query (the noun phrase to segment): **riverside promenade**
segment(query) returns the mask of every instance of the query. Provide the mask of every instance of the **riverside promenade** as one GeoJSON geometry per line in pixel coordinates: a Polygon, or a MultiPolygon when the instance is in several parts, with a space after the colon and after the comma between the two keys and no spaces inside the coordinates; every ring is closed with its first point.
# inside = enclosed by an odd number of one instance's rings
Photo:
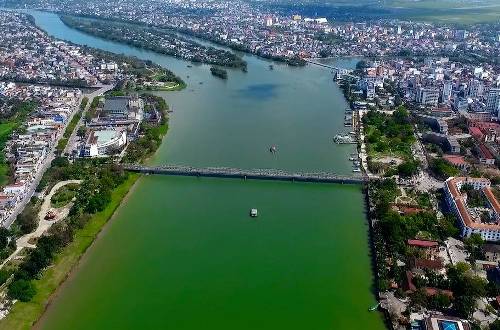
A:
{"type": "Polygon", "coordinates": [[[356,175],[348,176],[325,172],[316,172],[312,173],[298,172],[288,172],[283,170],[271,169],[253,169],[247,170],[235,168],[223,167],[214,167],[198,168],[186,166],[171,165],[157,166],[131,165],[124,165],[124,169],[128,171],[149,174],[156,174],[176,176],[214,177],[246,179],[263,180],[290,181],[306,182],[329,183],[352,184],[362,184],[368,181],[368,177],[361,175],[356,175]]]}

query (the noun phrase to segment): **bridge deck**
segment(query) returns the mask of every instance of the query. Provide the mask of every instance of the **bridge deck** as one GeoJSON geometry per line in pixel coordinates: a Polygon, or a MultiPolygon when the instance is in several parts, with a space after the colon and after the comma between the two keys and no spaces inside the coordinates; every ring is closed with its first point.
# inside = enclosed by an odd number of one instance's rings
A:
{"type": "Polygon", "coordinates": [[[171,165],[159,166],[125,165],[124,169],[129,171],[142,173],[180,176],[215,177],[267,180],[292,181],[332,183],[339,183],[360,184],[369,181],[367,177],[362,175],[356,176],[346,176],[323,172],[313,173],[291,172],[273,169],[258,169],[246,170],[234,168],[222,167],[218,167],[196,168],[192,167],[171,165]]]}

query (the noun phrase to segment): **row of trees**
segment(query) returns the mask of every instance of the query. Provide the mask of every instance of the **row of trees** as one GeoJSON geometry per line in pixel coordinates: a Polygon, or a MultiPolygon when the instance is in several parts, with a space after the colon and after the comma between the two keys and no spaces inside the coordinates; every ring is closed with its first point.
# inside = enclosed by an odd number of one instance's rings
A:
{"type": "Polygon", "coordinates": [[[83,227],[95,213],[103,210],[111,202],[111,191],[126,180],[127,174],[121,167],[106,160],[78,160],[71,164],[64,158],[56,158],[53,162],[51,167],[44,177],[47,186],[62,179],[83,179],[82,183],[78,189],[76,201],[71,208],[68,218],[52,226],[48,235],[44,235],[38,240],[36,248],[30,251],[26,258],[13,273],[13,280],[8,287],[8,296],[12,299],[17,299],[23,301],[30,301],[37,292],[32,280],[38,279],[45,268],[51,264],[55,256],[61,249],[72,241],[74,232],[78,229],[83,227]]]}
{"type": "Polygon", "coordinates": [[[141,123],[140,131],[141,136],[136,140],[129,143],[126,154],[122,161],[125,163],[137,163],[146,158],[157,150],[168,128],[168,107],[163,98],[161,97],[150,94],[143,94],[142,96],[146,103],[145,108],[146,113],[151,116],[160,116],[160,122],[141,123]]]}
{"type": "Polygon", "coordinates": [[[127,24],[119,22],[114,22],[98,20],[91,20],[67,16],[60,17],[64,23],[69,26],[93,35],[111,40],[126,43],[141,48],[147,49],[162,54],[183,58],[195,62],[199,62],[224,66],[240,68],[246,67],[246,62],[239,56],[230,51],[218,49],[209,46],[205,46],[195,41],[181,36],[173,31],[145,26],[127,24]]]}

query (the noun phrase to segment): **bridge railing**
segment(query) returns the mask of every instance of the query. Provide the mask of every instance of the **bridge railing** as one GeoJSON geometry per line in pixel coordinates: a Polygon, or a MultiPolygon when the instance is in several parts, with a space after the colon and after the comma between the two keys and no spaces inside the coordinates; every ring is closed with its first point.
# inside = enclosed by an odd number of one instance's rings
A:
{"type": "Polygon", "coordinates": [[[227,167],[213,167],[197,168],[189,166],[177,165],[148,166],[138,165],[125,165],[124,168],[131,171],[148,172],[154,172],[158,173],[163,172],[168,173],[202,175],[222,175],[248,177],[265,177],[288,178],[305,179],[328,180],[346,180],[364,182],[362,181],[367,181],[367,177],[363,175],[355,176],[339,175],[334,173],[324,172],[290,172],[279,169],[247,169],[249,170],[227,167]]]}

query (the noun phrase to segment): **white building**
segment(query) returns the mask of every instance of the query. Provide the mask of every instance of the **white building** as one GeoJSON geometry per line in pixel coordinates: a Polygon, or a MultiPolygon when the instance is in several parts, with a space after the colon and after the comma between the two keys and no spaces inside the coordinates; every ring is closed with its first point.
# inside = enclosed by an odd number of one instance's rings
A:
{"type": "Polygon", "coordinates": [[[482,81],[475,79],[471,81],[470,84],[468,88],[468,95],[471,97],[475,98],[482,97],[484,94],[484,85],[482,81]]]}
{"type": "Polygon", "coordinates": [[[487,111],[497,116],[498,116],[500,108],[500,88],[491,88],[488,93],[486,103],[486,111],[487,111]]]}
{"type": "Polygon", "coordinates": [[[426,88],[418,87],[416,93],[416,102],[425,105],[429,105],[434,106],[438,104],[439,98],[439,90],[436,88],[426,88]]]}
{"type": "Polygon", "coordinates": [[[125,130],[116,129],[114,130],[101,130],[91,131],[88,138],[86,143],[83,148],[82,152],[82,156],[87,157],[103,157],[108,156],[114,152],[120,150],[127,142],[127,136],[125,130]]]}
{"type": "Polygon", "coordinates": [[[3,190],[4,193],[7,194],[19,195],[25,192],[26,188],[26,187],[25,183],[21,182],[16,182],[16,183],[5,186],[3,190]]]}
{"type": "Polygon", "coordinates": [[[500,205],[490,188],[490,180],[482,178],[456,177],[451,177],[446,180],[444,190],[447,203],[459,220],[462,236],[467,237],[474,233],[479,234],[484,240],[491,241],[500,241],[500,205]],[[460,190],[463,184],[469,184],[476,190],[481,190],[488,201],[491,221],[487,222],[483,222],[479,216],[467,205],[466,196],[461,194],[460,190]]]}
{"type": "Polygon", "coordinates": [[[449,80],[446,80],[443,85],[442,95],[441,98],[443,103],[449,102],[452,94],[453,84],[453,82],[449,80]]]}

